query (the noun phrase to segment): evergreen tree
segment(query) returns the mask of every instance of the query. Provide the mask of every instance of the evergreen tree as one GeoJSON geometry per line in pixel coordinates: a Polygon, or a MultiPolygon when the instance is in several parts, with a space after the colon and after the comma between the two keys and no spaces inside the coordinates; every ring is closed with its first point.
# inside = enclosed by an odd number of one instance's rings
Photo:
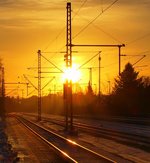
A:
{"type": "Polygon", "coordinates": [[[0,62],[0,117],[3,118],[5,114],[4,102],[5,98],[4,95],[5,97],[4,92],[4,69],[1,59],[0,62]]]}
{"type": "Polygon", "coordinates": [[[140,87],[140,85],[144,84],[142,82],[142,78],[138,78],[138,76],[139,72],[136,72],[133,67],[130,63],[127,63],[125,66],[125,68],[118,78],[116,79],[115,80],[115,85],[113,89],[113,94],[120,94],[122,92],[126,92],[127,90],[127,94],[128,93],[132,91],[136,91],[134,90],[140,87]]]}
{"type": "Polygon", "coordinates": [[[140,86],[140,100],[141,114],[144,116],[150,116],[150,77],[143,77],[142,80],[143,84],[141,88],[140,86]]]}
{"type": "Polygon", "coordinates": [[[0,58],[0,97],[2,97],[2,60],[0,58]]]}
{"type": "Polygon", "coordinates": [[[94,95],[94,94],[90,81],[89,81],[87,89],[87,95],[91,95],[90,96],[94,95]]]}
{"type": "Polygon", "coordinates": [[[115,80],[115,82],[112,94],[112,104],[116,111],[120,114],[130,114],[135,115],[139,114],[140,110],[139,105],[140,107],[140,88],[143,87],[142,78],[139,78],[138,76],[139,72],[136,72],[133,67],[132,64],[128,63],[125,66],[125,68],[121,74],[115,80]]]}

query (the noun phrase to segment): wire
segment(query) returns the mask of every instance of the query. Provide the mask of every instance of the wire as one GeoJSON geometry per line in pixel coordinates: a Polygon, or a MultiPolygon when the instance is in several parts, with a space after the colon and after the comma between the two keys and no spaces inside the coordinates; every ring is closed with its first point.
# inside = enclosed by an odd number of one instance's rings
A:
{"type": "Polygon", "coordinates": [[[84,6],[87,1],[88,0],[84,0],[84,2],[83,2],[78,10],[73,17],[72,20],[74,19],[77,14],[78,16],[78,14],[83,6],[84,6]]]}
{"type": "Polygon", "coordinates": [[[100,51],[97,53],[91,58],[84,63],[77,68],[79,69],[85,65],[98,55],[102,52],[100,51]]]}
{"type": "Polygon", "coordinates": [[[63,27],[62,29],[58,34],[52,41],[47,44],[47,45],[43,50],[43,51],[47,50],[50,45],[55,41],[57,40],[60,35],[61,37],[61,35],[64,31],[66,27],[63,27]]]}
{"type": "Polygon", "coordinates": [[[144,39],[144,38],[149,36],[150,34],[150,33],[148,33],[144,35],[139,37],[140,38],[137,38],[133,40],[126,44],[128,45],[132,44],[140,40],[144,39]]]}
{"type": "MultiPolygon", "coordinates": [[[[49,43],[48,44],[44,50],[44,51],[47,50],[50,45],[51,44],[56,40],[57,40],[60,35],[62,34],[66,27],[66,25],[55,38],[49,43]]],[[[72,20],[73,21],[76,16],[77,14],[78,16],[78,14],[87,1],[88,0],[84,0],[80,7],[73,17],[72,20]]],[[[58,51],[60,51],[67,46],[65,45],[61,47],[58,51]]],[[[53,55],[52,58],[55,56],[56,56],[57,53],[53,55]]]]}
{"type": "Polygon", "coordinates": [[[105,12],[109,9],[118,1],[120,0],[116,0],[112,3],[102,11],[100,12],[102,13],[100,13],[90,22],[76,34],[73,38],[74,39],[79,35],[87,28],[95,21],[105,12]]]}
{"type": "MultiPolygon", "coordinates": [[[[122,44],[123,44],[122,41],[121,41],[113,36],[109,33],[105,31],[97,25],[93,23],[92,23],[94,27],[98,29],[98,30],[102,32],[114,40],[122,44]]],[[[82,19],[89,23],[89,19],[88,21],[87,19],[82,17],[83,16],[80,16],[82,19]]]]}
{"type": "Polygon", "coordinates": [[[62,70],[49,60],[45,57],[46,56],[41,55],[43,58],[51,64],[57,69],[61,72],[63,72],[63,70],[62,70]]]}
{"type": "Polygon", "coordinates": [[[45,86],[43,86],[42,90],[50,84],[55,78],[54,76],[53,78],[48,81],[45,86]]]}
{"type": "MultiPolygon", "coordinates": [[[[64,31],[66,28],[66,27],[65,25],[62,29],[54,39],[49,43],[47,45],[43,50],[43,51],[47,50],[50,45],[55,41],[57,40],[60,35],[61,37],[61,35],[64,31]]],[[[76,16],[77,14],[78,16],[78,14],[83,6],[84,6],[87,1],[88,0],[84,0],[84,2],[83,2],[78,10],[73,17],[72,20],[73,21],[76,16]]],[[[64,49],[64,46],[63,47],[64,49]]],[[[62,48],[61,47],[61,49],[62,49],[62,48]]]]}

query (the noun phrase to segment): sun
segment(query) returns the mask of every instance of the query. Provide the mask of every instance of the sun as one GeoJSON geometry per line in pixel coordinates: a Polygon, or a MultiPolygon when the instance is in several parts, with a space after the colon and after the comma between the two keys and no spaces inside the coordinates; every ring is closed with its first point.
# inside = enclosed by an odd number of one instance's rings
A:
{"type": "Polygon", "coordinates": [[[64,71],[63,77],[63,81],[64,81],[68,80],[73,82],[74,83],[78,82],[80,80],[81,74],[79,70],[78,70],[74,67],[70,68],[69,68],[64,71]]]}

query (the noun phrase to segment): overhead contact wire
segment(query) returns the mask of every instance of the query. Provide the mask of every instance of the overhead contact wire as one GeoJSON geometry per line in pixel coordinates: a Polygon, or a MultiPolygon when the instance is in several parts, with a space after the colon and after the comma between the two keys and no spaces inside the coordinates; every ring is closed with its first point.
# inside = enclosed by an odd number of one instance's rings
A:
{"type": "Polygon", "coordinates": [[[89,23],[76,34],[73,38],[74,39],[79,35],[86,29],[95,21],[105,12],[109,9],[118,1],[120,0],[116,0],[107,7],[100,13],[89,23]]]}

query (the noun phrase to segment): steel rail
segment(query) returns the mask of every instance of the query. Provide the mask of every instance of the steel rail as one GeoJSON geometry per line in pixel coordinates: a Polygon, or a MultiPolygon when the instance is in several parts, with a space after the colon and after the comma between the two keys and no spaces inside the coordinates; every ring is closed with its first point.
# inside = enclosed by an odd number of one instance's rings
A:
{"type": "MultiPolygon", "coordinates": [[[[134,145],[134,141],[137,145],[137,142],[145,144],[145,145],[150,147],[150,141],[149,137],[141,136],[134,133],[135,134],[127,133],[123,132],[114,130],[112,129],[107,129],[102,127],[98,127],[92,126],[86,124],[74,122],[74,126],[78,127],[77,128],[82,130],[85,129],[84,131],[86,130],[87,132],[99,134],[105,134],[105,136],[113,138],[117,138],[121,140],[124,139],[128,139],[130,143],[133,143],[134,145]]],[[[60,121],[61,122],[63,123],[63,121],[60,121]]],[[[59,120],[57,120],[58,121],[59,123],[59,120]]]]}
{"type": "MultiPolygon", "coordinates": [[[[92,126],[87,124],[74,122],[74,126],[80,131],[82,131],[88,133],[92,135],[98,136],[102,136],[102,137],[116,141],[121,143],[126,144],[133,146],[135,146],[141,149],[143,149],[147,151],[150,151],[150,141],[149,137],[138,135],[135,133],[126,133],[124,132],[111,129],[108,129],[101,127],[92,126]]],[[[64,121],[56,119],[54,119],[43,117],[43,121],[44,120],[48,122],[53,123],[60,126],[64,127],[64,121]]]]}
{"type": "MultiPolygon", "coordinates": [[[[92,126],[86,124],[74,122],[74,126],[78,128],[79,130],[89,133],[97,135],[106,137],[106,138],[118,141],[122,141],[120,142],[125,143],[138,146],[141,148],[141,147],[145,147],[149,149],[150,151],[149,147],[150,149],[150,139],[147,137],[138,135],[134,133],[135,134],[130,134],[119,131],[118,131],[111,129],[107,129],[102,127],[98,127],[92,126]]],[[[64,122],[60,120],[51,120],[48,118],[44,118],[44,120],[54,123],[58,125],[64,126],[64,122]]]]}
{"type": "Polygon", "coordinates": [[[33,132],[43,140],[53,147],[56,150],[61,154],[62,154],[68,158],[71,162],[80,162],[80,159],[83,159],[86,155],[86,159],[92,159],[92,161],[93,163],[98,161],[104,163],[115,163],[115,161],[89,149],[71,140],[64,137],[45,128],[31,121],[21,117],[17,117],[17,119],[21,122],[33,132]],[[59,141],[59,144],[61,144],[67,148],[68,149],[59,149],[63,146],[59,147],[56,145],[59,141]],[[73,149],[70,148],[74,148],[73,151],[76,151],[77,153],[78,154],[73,153],[73,155],[70,151],[73,149]],[[50,136],[53,141],[54,142],[50,142],[50,136]],[[42,131],[34,131],[36,130],[38,130],[34,127],[39,128],[37,129],[42,131]],[[67,150],[67,152],[63,151],[66,150],[67,150]],[[38,133],[36,132],[40,132],[40,134],[38,133]],[[44,136],[47,135],[49,136],[44,136]],[[30,124],[30,128],[29,126],[30,124]],[[56,141],[57,143],[55,143],[56,141]],[[70,154],[67,154],[68,153],[70,154]],[[71,155],[73,156],[70,156],[71,155]]]}
{"type": "Polygon", "coordinates": [[[24,122],[18,118],[17,118],[19,122],[20,122],[33,133],[41,139],[47,144],[52,147],[53,147],[56,152],[64,157],[66,157],[66,160],[69,162],[77,163],[76,160],[75,160],[72,158],[66,153],[54,145],[42,136],[35,131],[24,122]]]}

